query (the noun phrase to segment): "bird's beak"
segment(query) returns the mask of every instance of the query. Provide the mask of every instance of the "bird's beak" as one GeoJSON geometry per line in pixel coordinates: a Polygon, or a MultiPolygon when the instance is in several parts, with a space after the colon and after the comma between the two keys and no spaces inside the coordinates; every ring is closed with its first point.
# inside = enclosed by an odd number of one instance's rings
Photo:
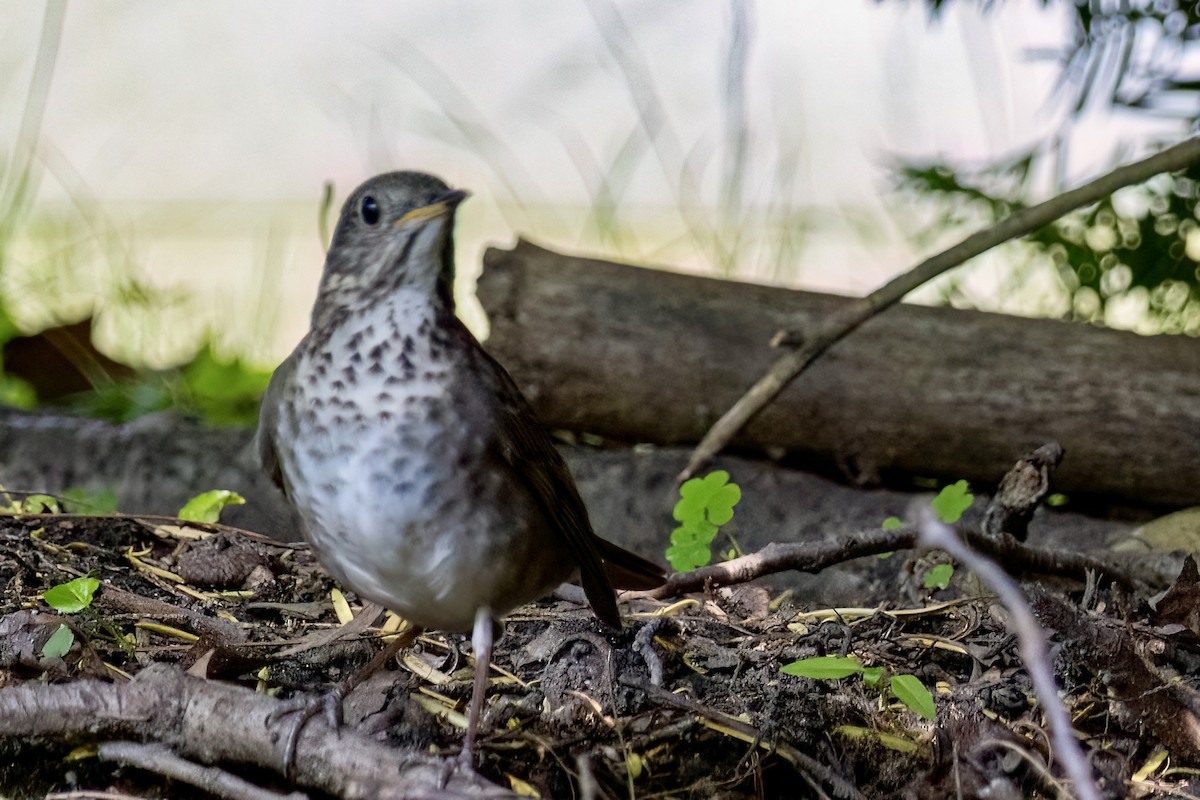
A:
{"type": "Polygon", "coordinates": [[[456,189],[451,189],[439,196],[434,202],[411,210],[406,213],[393,224],[396,228],[411,222],[423,222],[450,214],[464,200],[469,196],[468,192],[456,189]]]}

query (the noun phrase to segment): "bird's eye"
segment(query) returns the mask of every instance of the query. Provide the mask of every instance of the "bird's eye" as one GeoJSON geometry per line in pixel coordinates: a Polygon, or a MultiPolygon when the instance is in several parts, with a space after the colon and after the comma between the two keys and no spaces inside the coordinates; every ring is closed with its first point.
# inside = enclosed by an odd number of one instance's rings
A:
{"type": "Polygon", "coordinates": [[[360,213],[363,221],[372,226],[378,224],[380,217],[380,209],[376,199],[372,196],[365,196],[361,202],[360,213]]]}

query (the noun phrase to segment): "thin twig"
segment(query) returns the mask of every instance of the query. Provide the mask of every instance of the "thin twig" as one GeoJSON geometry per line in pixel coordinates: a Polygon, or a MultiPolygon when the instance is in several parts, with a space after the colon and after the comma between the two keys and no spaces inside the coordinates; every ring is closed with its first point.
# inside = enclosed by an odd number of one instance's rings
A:
{"type": "Polygon", "coordinates": [[[179,756],[170,748],[161,744],[124,741],[102,743],[98,749],[98,756],[101,760],[114,761],[150,771],[202,789],[211,794],[230,800],[306,800],[310,796],[302,792],[291,792],[284,794],[259,787],[231,773],[216,767],[206,767],[179,756]]]}
{"type": "Polygon", "coordinates": [[[907,294],[935,277],[1000,244],[1035,231],[1076,209],[1099,201],[1121,188],[1143,182],[1160,173],[1177,171],[1200,161],[1200,137],[1194,137],[1141,161],[1120,167],[1091,182],[1032,207],[1017,212],[991,227],[971,235],[958,244],[924,261],[865,297],[847,305],[806,338],[804,345],[778,359],[758,381],[712,426],[694,451],[678,481],[690,479],[731,441],[733,437],[779,394],[806,368],[830,347],[876,314],[900,301],[907,294]]]}
{"type": "Polygon", "coordinates": [[[1099,800],[1100,796],[1089,764],[1075,738],[1069,715],[1059,695],[1050,660],[1046,635],[1016,582],[994,562],[972,550],[946,525],[937,520],[931,511],[924,510],[919,526],[921,543],[928,547],[944,550],[971,570],[996,593],[1011,616],[1011,626],[1018,639],[1019,653],[1033,684],[1036,695],[1049,722],[1055,750],[1073,784],[1074,793],[1082,800],[1099,800]]]}
{"type": "MultiPolygon", "coordinates": [[[[830,566],[857,558],[912,548],[917,545],[918,533],[915,528],[907,527],[892,530],[870,529],[831,541],[786,543],[772,543],[755,552],[738,558],[685,573],[673,573],[664,586],[643,594],[650,597],[661,598],[702,590],[707,586],[726,586],[743,583],[768,575],[791,570],[816,573],[830,566]]],[[[1072,577],[1085,580],[1090,569],[1131,590],[1140,588],[1129,574],[1117,566],[1085,554],[1031,546],[1010,537],[997,541],[975,531],[962,531],[963,538],[970,547],[1008,565],[1015,571],[1072,577]]]]}

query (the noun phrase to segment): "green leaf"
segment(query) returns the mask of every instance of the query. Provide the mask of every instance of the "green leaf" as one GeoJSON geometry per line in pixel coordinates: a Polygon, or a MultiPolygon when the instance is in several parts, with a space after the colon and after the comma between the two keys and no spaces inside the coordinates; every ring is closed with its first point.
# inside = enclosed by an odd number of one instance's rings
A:
{"type": "Polygon", "coordinates": [[[969,484],[964,480],[960,480],[955,483],[944,487],[931,503],[931,507],[943,523],[948,525],[956,523],[961,519],[962,515],[971,505],[973,501],[973,496],[969,490],[969,484]]]}
{"type": "Polygon", "coordinates": [[[54,514],[61,513],[61,509],[57,498],[50,495],[42,494],[34,494],[26,496],[21,504],[21,512],[26,513],[40,514],[45,513],[54,514]]]}
{"type": "Polygon", "coordinates": [[[782,667],[781,671],[786,674],[816,679],[841,679],[863,672],[863,666],[855,659],[849,657],[823,656],[794,661],[782,667]]]}
{"type": "Polygon", "coordinates": [[[740,500],[742,496],[740,488],[735,484],[727,484],[714,493],[710,498],[707,505],[707,515],[710,521],[720,526],[728,523],[733,517],[733,508],[740,500]]]}
{"type": "Polygon", "coordinates": [[[878,686],[883,678],[884,674],[884,670],[880,667],[865,667],[861,670],[864,683],[870,686],[878,686]]]}
{"type": "Polygon", "coordinates": [[[954,572],[954,568],[952,564],[945,563],[935,565],[925,572],[923,581],[925,589],[946,589],[954,572]]]}
{"type": "Polygon", "coordinates": [[[99,581],[93,577],[84,576],[52,587],[45,592],[44,599],[54,609],[62,613],[76,613],[90,606],[95,592],[99,586],[99,581]]]}
{"type": "Polygon", "coordinates": [[[904,674],[895,676],[891,679],[890,686],[892,694],[911,710],[917,713],[926,720],[933,720],[936,716],[936,709],[932,695],[916,676],[904,674]]]}
{"type": "Polygon", "coordinates": [[[667,549],[666,556],[676,571],[687,572],[708,564],[711,560],[711,546],[717,531],[716,526],[702,520],[686,522],[672,531],[671,538],[672,546],[667,549]]]}
{"type": "Polygon", "coordinates": [[[63,490],[62,495],[65,509],[73,513],[104,514],[112,514],[116,512],[118,507],[118,496],[115,490],[109,487],[93,491],[85,488],[74,487],[63,490]]]}
{"type": "Polygon", "coordinates": [[[42,653],[45,658],[61,658],[69,652],[74,642],[74,635],[70,628],[64,624],[60,624],[56,630],[43,645],[42,653]]]}
{"type": "Polygon", "coordinates": [[[716,527],[704,521],[685,523],[672,531],[671,540],[673,544],[682,545],[698,544],[707,547],[711,544],[717,531],[716,527]]]}
{"type": "Polygon", "coordinates": [[[711,551],[708,546],[696,543],[686,543],[682,544],[674,544],[667,549],[665,554],[673,569],[678,572],[688,572],[708,564],[711,559],[711,551]]]}
{"type": "Polygon", "coordinates": [[[699,498],[694,492],[691,496],[683,497],[676,503],[673,509],[673,517],[676,521],[683,522],[696,521],[704,519],[705,506],[705,499],[700,497],[699,498]]]}
{"type": "Polygon", "coordinates": [[[228,490],[212,490],[196,496],[187,502],[177,515],[179,519],[190,521],[209,523],[214,523],[218,521],[221,510],[230,505],[240,505],[246,502],[244,498],[236,493],[228,490]]]}
{"type": "Polygon", "coordinates": [[[895,516],[890,516],[884,520],[881,526],[882,530],[889,531],[901,529],[905,527],[905,523],[899,518],[895,516]]]}
{"type": "Polygon", "coordinates": [[[728,483],[729,472],[717,470],[703,477],[688,480],[680,488],[680,498],[673,507],[672,516],[680,525],[671,532],[671,545],[665,553],[674,570],[685,572],[707,565],[712,559],[711,546],[720,526],[730,522],[733,516],[733,507],[741,500],[741,490],[737,485],[728,483]]]}

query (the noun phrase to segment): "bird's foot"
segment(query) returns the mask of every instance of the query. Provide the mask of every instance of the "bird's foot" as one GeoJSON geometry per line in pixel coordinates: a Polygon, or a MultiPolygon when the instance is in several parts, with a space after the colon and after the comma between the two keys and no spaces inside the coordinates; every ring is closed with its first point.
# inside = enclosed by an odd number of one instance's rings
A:
{"type": "Polygon", "coordinates": [[[268,717],[268,725],[273,725],[286,716],[295,714],[297,718],[288,726],[284,739],[281,772],[288,780],[292,779],[299,739],[304,728],[312,718],[319,713],[323,713],[327,724],[336,734],[343,725],[342,705],[347,692],[345,684],[337,684],[330,691],[317,695],[307,695],[280,702],[268,717]]]}
{"type": "Polygon", "coordinates": [[[285,740],[282,764],[284,776],[290,779],[295,763],[298,742],[304,727],[318,712],[323,712],[328,725],[335,733],[341,730],[343,722],[342,706],[345,699],[352,691],[405,647],[411,645],[422,629],[417,626],[410,626],[379,652],[359,671],[321,695],[311,695],[282,702],[269,718],[268,723],[272,723],[289,714],[297,714],[296,720],[288,729],[285,740]]]}
{"type": "Polygon", "coordinates": [[[440,768],[440,773],[437,785],[439,791],[445,791],[452,777],[458,772],[468,776],[473,776],[478,774],[475,768],[473,752],[465,748],[456,756],[443,759],[440,768]]]}

